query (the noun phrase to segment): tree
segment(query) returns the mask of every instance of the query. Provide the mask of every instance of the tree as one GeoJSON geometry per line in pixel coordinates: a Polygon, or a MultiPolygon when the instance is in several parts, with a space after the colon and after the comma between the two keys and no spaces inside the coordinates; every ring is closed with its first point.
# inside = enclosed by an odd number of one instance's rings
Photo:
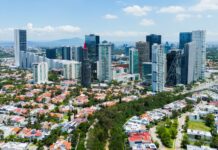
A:
{"type": "Polygon", "coordinates": [[[203,140],[199,140],[195,142],[194,145],[199,146],[200,146],[204,145],[204,141],[203,140]]]}
{"type": "Polygon", "coordinates": [[[165,131],[161,136],[161,140],[163,144],[167,147],[171,148],[173,144],[171,137],[170,139],[171,135],[169,131],[170,130],[165,130],[165,131]]]}
{"type": "Polygon", "coordinates": [[[4,131],[2,130],[0,130],[0,139],[1,141],[4,137],[4,131]]]}
{"type": "Polygon", "coordinates": [[[154,143],[155,144],[157,148],[159,148],[159,144],[156,140],[154,143]]]}
{"type": "Polygon", "coordinates": [[[184,133],[181,145],[182,148],[186,148],[187,145],[191,143],[190,142],[188,136],[185,134],[184,133]]]}
{"type": "Polygon", "coordinates": [[[207,126],[213,128],[215,123],[214,118],[215,118],[213,114],[208,114],[205,118],[206,124],[207,126]]]}
{"type": "Polygon", "coordinates": [[[216,148],[218,148],[218,135],[217,135],[215,136],[214,136],[212,140],[211,147],[216,148]]]}
{"type": "Polygon", "coordinates": [[[172,127],[170,130],[171,134],[171,138],[174,139],[176,139],[177,133],[178,133],[177,128],[172,127]]]}

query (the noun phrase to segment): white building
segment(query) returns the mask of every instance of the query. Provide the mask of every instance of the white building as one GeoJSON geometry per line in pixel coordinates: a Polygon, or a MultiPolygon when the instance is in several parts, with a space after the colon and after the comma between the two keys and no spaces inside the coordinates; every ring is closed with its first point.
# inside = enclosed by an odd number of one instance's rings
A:
{"type": "Polygon", "coordinates": [[[213,139],[212,138],[212,136],[210,132],[203,131],[197,130],[195,130],[187,129],[187,134],[190,140],[196,140],[196,136],[198,139],[209,140],[213,139]]]}
{"type": "Polygon", "coordinates": [[[205,42],[206,36],[206,31],[200,30],[196,30],[198,31],[193,31],[192,34],[192,42],[195,42],[196,46],[196,58],[195,75],[194,73],[195,80],[196,80],[200,78],[200,79],[204,79],[205,78],[206,66],[206,40],[205,42]]]}
{"type": "Polygon", "coordinates": [[[32,64],[33,68],[33,74],[34,82],[38,84],[44,83],[48,82],[48,63],[46,62],[39,62],[41,63],[36,63],[32,64]]]}
{"type": "Polygon", "coordinates": [[[111,60],[112,62],[111,58],[112,44],[113,43],[108,43],[107,41],[103,41],[100,45],[99,43],[99,60],[97,64],[97,74],[99,81],[106,81],[110,82],[112,79],[112,73],[111,60]]]}
{"type": "Polygon", "coordinates": [[[21,51],[26,52],[27,48],[26,30],[21,30],[18,29],[14,30],[14,46],[15,62],[15,66],[19,67],[23,67],[21,65],[21,61],[22,59],[23,61],[23,57],[21,60],[21,52],[20,54],[21,51]]]}
{"type": "Polygon", "coordinates": [[[166,55],[164,53],[163,47],[162,45],[154,44],[152,47],[152,88],[153,92],[160,92],[164,90],[165,80],[166,80],[165,77],[165,71],[166,59],[166,55]]]}
{"type": "Polygon", "coordinates": [[[27,150],[28,149],[28,145],[30,144],[26,143],[12,142],[8,142],[4,144],[1,146],[1,149],[4,150],[27,150]]]}
{"type": "Polygon", "coordinates": [[[70,80],[75,79],[79,79],[81,75],[81,63],[76,61],[64,61],[63,70],[63,75],[65,79],[70,80]]]}
{"type": "Polygon", "coordinates": [[[209,146],[197,146],[191,145],[187,145],[187,150],[216,150],[218,149],[207,147],[209,146]]]}

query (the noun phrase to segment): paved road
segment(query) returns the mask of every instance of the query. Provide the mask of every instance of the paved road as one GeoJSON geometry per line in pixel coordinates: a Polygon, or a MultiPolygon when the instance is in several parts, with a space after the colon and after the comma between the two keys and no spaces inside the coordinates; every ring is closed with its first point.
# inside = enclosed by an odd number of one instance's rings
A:
{"type": "Polygon", "coordinates": [[[184,114],[183,113],[179,119],[178,117],[178,133],[177,137],[175,141],[175,148],[176,150],[180,150],[181,148],[181,143],[183,136],[183,132],[181,131],[183,131],[182,127],[185,123],[186,116],[190,115],[189,114],[189,112],[188,112],[184,114]]]}
{"type": "Polygon", "coordinates": [[[218,81],[216,80],[217,81],[212,81],[200,84],[199,86],[195,87],[194,87],[190,90],[186,91],[188,90],[183,91],[182,94],[190,93],[191,92],[195,92],[210,88],[211,87],[215,85],[218,85],[218,81]]]}

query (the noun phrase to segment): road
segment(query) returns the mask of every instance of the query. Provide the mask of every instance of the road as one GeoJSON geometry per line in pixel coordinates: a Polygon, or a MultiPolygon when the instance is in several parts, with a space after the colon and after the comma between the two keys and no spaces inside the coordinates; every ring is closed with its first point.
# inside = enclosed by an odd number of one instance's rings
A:
{"type": "Polygon", "coordinates": [[[175,141],[175,148],[176,150],[180,150],[181,148],[181,143],[183,136],[183,132],[181,131],[183,131],[182,127],[183,127],[184,124],[185,126],[185,120],[187,115],[188,117],[189,113],[188,111],[187,113],[180,115],[182,116],[178,118],[178,133],[177,137],[175,141]]]}
{"type": "Polygon", "coordinates": [[[190,90],[186,91],[188,90],[184,90],[181,94],[183,94],[195,92],[210,88],[211,87],[215,85],[218,85],[218,81],[216,80],[217,81],[212,81],[200,84],[199,86],[195,87],[194,87],[190,90]]]}

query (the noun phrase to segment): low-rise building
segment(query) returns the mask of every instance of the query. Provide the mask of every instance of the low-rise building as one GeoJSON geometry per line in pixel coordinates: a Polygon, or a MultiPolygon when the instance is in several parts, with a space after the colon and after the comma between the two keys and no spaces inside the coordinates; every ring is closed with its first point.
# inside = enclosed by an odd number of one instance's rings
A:
{"type": "Polygon", "coordinates": [[[189,139],[194,140],[198,139],[207,140],[211,140],[212,138],[212,136],[210,132],[202,131],[197,130],[187,129],[187,134],[189,137],[189,139]]]}

